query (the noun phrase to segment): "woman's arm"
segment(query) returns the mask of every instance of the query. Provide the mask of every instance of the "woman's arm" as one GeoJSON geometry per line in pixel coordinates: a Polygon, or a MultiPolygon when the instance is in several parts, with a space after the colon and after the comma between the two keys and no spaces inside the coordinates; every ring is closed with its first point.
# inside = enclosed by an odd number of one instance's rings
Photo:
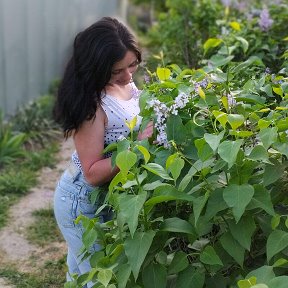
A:
{"type": "Polygon", "coordinates": [[[98,186],[108,182],[119,172],[119,169],[116,167],[112,169],[111,158],[104,158],[103,154],[104,144],[104,137],[105,129],[106,115],[101,106],[98,106],[96,113],[96,119],[84,122],[80,128],[74,136],[74,140],[77,153],[82,166],[83,172],[86,179],[91,185],[98,186]]]}

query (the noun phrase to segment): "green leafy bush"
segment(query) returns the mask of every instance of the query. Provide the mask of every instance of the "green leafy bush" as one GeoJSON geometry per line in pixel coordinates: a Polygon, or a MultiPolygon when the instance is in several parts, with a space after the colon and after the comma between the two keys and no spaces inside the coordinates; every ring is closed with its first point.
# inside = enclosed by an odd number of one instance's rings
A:
{"type": "MultiPolygon", "coordinates": [[[[52,167],[55,163],[55,154],[59,149],[59,145],[55,141],[61,133],[58,127],[52,119],[52,109],[54,100],[52,95],[45,95],[37,99],[30,103],[9,119],[5,119],[0,112],[0,200],[2,204],[0,207],[0,228],[6,224],[9,207],[21,196],[26,195],[36,183],[37,171],[44,166],[48,166],[52,167]]],[[[56,89],[56,82],[53,87],[56,89]]]]}
{"type": "Polygon", "coordinates": [[[5,122],[2,114],[0,110],[0,169],[5,165],[9,164],[16,160],[20,158],[23,158],[24,156],[23,144],[25,140],[25,134],[21,133],[14,132],[9,124],[10,123],[5,122]]]}
{"type": "Polygon", "coordinates": [[[287,37],[286,20],[288,16],[288,9],[287,2],[279,0],[277,4],[272,1],[257,1],[253,0],[247,1],[189,0],[173,0],[165,2],[165,11],[163,8],[155,13],[156,18],[153,24],[146,34],[146,38],[147,46],[152,55],[147,59],[149,66],[156,64],[153,55],[161,50],[165,53],[166,64],[178,63],[178,65],[197,68],[202,66],[201,62],[205,57],[205,51],[203,44],[210,38],[221,38],[227,34],[231,36],[229,44],[235,43],[235,45],[230,45],[230,49],[235,50],[233,54],[238,61],[245,61],[249,56],[254,55],[262,59],[265,64],[271,68],[273,72],[276,72],[281,61],[280,56],[284,51],[285,45],[282,38],[287,37]],[[248,42],[250,46],[249,51],[242,50],[239,40],[242,41],[243,38],[248,41],[241,43],[245,46],[248,42]],[[268,14],[263,13],[266,4],[268,14]],[[235,32],[233,38],[230,32],[232,29],[235,32]]]}
{"type": "MultiPolygon", "coordinates": [[[[131,137],[106,147],[106,151],[113,151],[112,162],[121,169],[107,188],[107,203],[115,212],[114,219],[101,225],[97,219],[90,220],[82,216],[76,221],[82,221],[86,230],[83,236],[83,241],[86,251],[97,240],[102,246],[102,250],[91,255],[92,270],[88,274],[75,279],[75,283],[69,283],[66,287],[79,287],[91,279],[97,282],[94,287],[164,287],[193,287],[197,288],[206,287],[261,287],[278,288],[287,285],[288,275],[288,204],[287,199],[288,176],[288,87],[287,56],[283,57],[277,73],[270,73],[260,56],[252,55],[242,62],[233,54],[235,42],[227,44],[222,38],[208,38],[203,48],[208,56],[212,48],[215,54],[205,61],[200,69],[182,69],[175,64],[157,68],[155,72],[150,72],[150,82],[145,85],[140,96],[140,104],[143,127],[153,118],[155,125],[155,136],[153,141],[137,141],[133,130],[136,120],[127,123],[131,131],[131,137]]],[[[245,39],[235,38],[247,54],[245,39]]]]}
{"type": "Polygon", "coordinates": [[[23,108],[19,108],[16,114],[11,118],[11,122],[13,125],[13,130],[19,131],[26,134],[26,144],[32,147],[35,146],[45,147],[46,142],[49,143],[48,139],[49,140],[53,140],[57,139],[60,135],[60,130],[58,126],[53,119],[52,115],[52,111],[54,103],[54,99],[53,95],[48,94],[40,97],[24,106],[23,108]]]}

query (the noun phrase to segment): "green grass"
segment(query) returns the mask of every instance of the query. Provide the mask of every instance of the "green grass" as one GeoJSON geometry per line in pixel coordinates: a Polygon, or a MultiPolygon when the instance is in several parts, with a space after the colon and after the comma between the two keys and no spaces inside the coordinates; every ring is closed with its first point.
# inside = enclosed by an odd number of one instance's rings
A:
{"type": "MultiPolygon", "coordinates": [[[[39,259],[34,259],[34,263],[37,268],[37,272],[29,273],[20,273],[14,266],[4,267],[0,267],[0,277],[5,278],[9,284],[13,285],[17,288],[57,288],[63,287],[65,282],[66,269],[66,255],[61,258],[61,259],[53,261],[47,261],[43,267],[37,267],[37,260],[39,259]]],[[[64,241],[57,227],[52,209],[40,209],[33,212],[35,219],[35,223],[27,228],[26,233],[28,240],[37,245],[44,246],[54,241],[64,241]]]]}
{"type": "Polygon", "coordinates": [[[0,182],[0,195],[7,196],[11,195],[12,194],[18,194],[19,196],[27,194],[31,188],[35,186],[37,182],[37,178],[35,172],[32,171],[24,168],[20,169],[16,167],[9,167],[8,169],[2,170],[1,169],[0,182]]]}
{"type": "Polygon", "coordinates": [[[27,155],[26,159],[23,162],[23,166],[33,171],[37,171],[41,169],[43,167],[47,167],[54,168],[57,161],[56,156],[59,151],[60,146],[58,142],[52,141],[45,149],[41,149],[34,151],[30,151],[27,155]]]}
{"type": "Polygon", "coordinates": [[[5,195],[7,196],[0,195],[0,229],[6,225],[8,220],[8,215],[9,207],[16,202],[19,197],[16,195],[10,194],[12,195],[5,195]]]}
{"type": "Polygon", "coordinates": [[[27,238],[29,241],[35,244],[40,246],[44,246],[52,242],[64,241],[63,240],[62,236],[57,226],[54,216],[53,209],[41,209],[33,212],[33,216],[36,218],[34,223],[28,227],[26,232],[27,238]]]}
{"type": "MultiPolygon", "coordinates": [[[[6,123],[0,110],[0,155],[0,229],[4,227],[9,221],[8,217],[9,208],[27,194],[38,182],[37,178],[39,170],[43,167],[49,167],[54,168],[57,161],[56,154],[59,150],[59,137],[61,133],[58,126],[51,117],[54,103],[54,95],[45,95],[18,111],[10,121],[6,123]],[[20,131],[25,134],[25,141],[21,138],[16,138],[20,131]]],[[[39,267],[38,259],[33,259],[32,265],[36,272],[23,273],[18,271],[16,266],[8,263],[5,267],[0,267],[0,276],[16,287],[23,288],[53,288],[64,287],[66,267],[64,255],[60,260],[50,261],[39,267]]],[[[44,209],[35,212],[35,224],[30,226],[27,230],[27,234],[30,241],[38,245],[43,246],[54,241],[63,241],[60,233],[56,225],[52,209],[44,209]]],[[[56,81],[53,86],[53,90],[57,88],[56,81]]]]}
{"type": "Polygon", "coordinates": [[[52,261],[46,262],[44,266],[40,268],[37,273],[21,273],[16,270],[13,266],[4,268],[0,267],[0,277],[4,278],[11,284],[18,288],[59,288],[64,286],[66,269],[65,256],[61,259],[56,261],[52,261]]]}
{"type": "Polygon", "coordinates": [[[0,169],[0,229],[7,224],[7,217],[10,206],[12,205],[22,197],[28,193],[30,189],[36,185],[37,183],[38,170],[43,167],[54,167],[57,161],[56,154],[59,150],[60,145],[56,142],[53,142],[44,149],[28,153],[26,157],[22,163],[19,163],[8,165],[4,168],[0,169]]]}

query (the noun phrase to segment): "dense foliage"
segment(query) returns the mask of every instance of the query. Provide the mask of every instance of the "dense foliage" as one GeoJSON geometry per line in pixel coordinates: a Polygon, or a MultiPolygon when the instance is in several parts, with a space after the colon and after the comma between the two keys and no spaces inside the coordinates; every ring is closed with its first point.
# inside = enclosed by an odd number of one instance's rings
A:
{"type": "MultiPolygon", "coordinates": [[[[228,0],[224,1],[208,0],[169,0],[164,2],[165,8],[158,7],[157,16],[148,32],[147,38],[147,46],[150,51],[158,54],[158,51],[163,50],[165,57],[166,63],[176,63],[179,65],[189,67],[201,67],[201,61],[205,52],[203,45],[208,38],[219,37],[221,38],[227,35],[233,36],[229,33],[233,27],[237,35],[243,37],[248,41],[250,45],[248,53],[251,55],[258,55],[265,58],[262,60],[275,72],[279,63],[278,57],[282,55],[284,47],[282,39],[287,36],[286,27],[288,4],[284,1],[232,1],[228,0]],[[265,2],[269,7],[268,16],[265,11],[265,2]],[[238,22],[235,27],[235,22],[238,22]],[[272,23],[270,21],[274,19],[272,23]]],[[[236,47],[233,47],[235,56],[239,61],[244,60],[247,56],[240,47],[239,42],[236,47]]],[[[235,37],[230,37],[229,43],[235,42],[235,37]]],[[[153,64],[153,58],[148,59],[149,64],[153,64]]],[[[153,8],[157,10],[157,6],[153,8]]]]}
{"type": "MultiPolygon", "coordinates": [[[[94,287],[123,287],[166,288],[202,287],[277,288],[286,287],[288,279],[288,125],[288,63],[287,36],[279,23],[283,23],[285,11],[281,11],[282,4],[265,10],[266,23],[251,20],[250,25],[240,19],[235,19],[228,8],[221,7],[227,17],[211,21],[211,31],[220,23],[226,33],[209,35],[201,40],[202,57],[194,68],[181,69],[181,65],[171,64],[171,55],[162,52],[155,56],[161,63],[154,73],[147,69],[148,77],[140,95],[140,102],[143,127],[153,118],[155,125],[155,136],[153,140],[138,141],[133,129],[136,119],[127,124],[131,131],[130,137],[107,147],[105,151],[113,151],[113,163],[119,167],[120,171],[107,187],[100,187],[93,195],[94,200],[102,193],[107,193],[107,203],[98,209],[98,213],[107,206],[115,211],[114,219],[106,223],[99,223],[98,218],[90,220],[82,216],[76,221],[81,221],[86,230],[83,236],[85,257],[89,255],[89,248],[96,240],[102,244],[102,250],[91,255],[91,271],[65,286],[70,287],[81,287],[92,279],[95,283],[94,287]],[[270,18],[269,11],[279,11],[279,17],[270,18]]],[[[201,7],[211,1],[197,1],[201,7]]],[[[187,4],[194,1],[175,1],[187,4]]],[[[166,1],[170,6],[174,1],[166,1]]],[[[168,52],[168,46],[163,50],[168,52]]]]}

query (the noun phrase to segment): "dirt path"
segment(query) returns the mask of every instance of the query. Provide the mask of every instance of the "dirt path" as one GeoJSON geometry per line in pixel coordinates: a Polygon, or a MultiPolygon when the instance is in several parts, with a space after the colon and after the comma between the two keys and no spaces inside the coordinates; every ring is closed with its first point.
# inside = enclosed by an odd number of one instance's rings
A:
{"type": "MultiPolygon", "coordinates": [[[[58,156],[57,156],[59,160],[54,169],[47,168],[43,168],[39,176],[38,185],[30,191],[32,192],[24,197],[16,204],[10,208],[9,215],[9,224],[0,231],[0,266],[11,264],[16,265],[17,269],[22,272],[32,272],[31,269],[38,269],[35,266],[35,259],[37,259],[37,265],[40,265],[47,260],[51,260],[58,259],[66,253],[65,243],[52,243],[44,248],[29,243],[25,237],[24,233],[27,227],[31,225],[35,219],[32,215],[33,211],[45,208],[53,207],[53,197],[55,186],[61,173],[65,168],[73,150],[73,144],[71,140],[69,140],[62,143],[58,156]],[[32,266],[32,261],[34,262],[32,266]]],[[[5,279],[0,279],[0,288],[8,288],[12,286],[7,285],[5,279]]]]}

